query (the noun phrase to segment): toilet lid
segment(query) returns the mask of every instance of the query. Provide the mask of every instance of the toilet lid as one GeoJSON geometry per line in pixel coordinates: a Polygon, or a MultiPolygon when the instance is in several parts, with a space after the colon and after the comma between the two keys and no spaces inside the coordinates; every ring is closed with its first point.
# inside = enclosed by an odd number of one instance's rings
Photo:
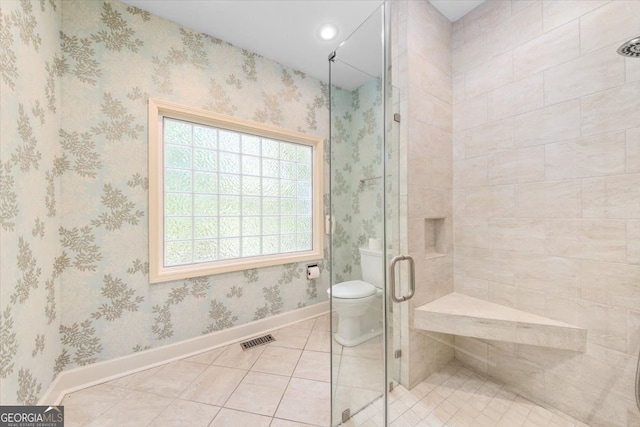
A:
{"type": "Polygon", "coordinates": [[[331,295],[336,298],[351,299],[362,298],[376,294],[376,288],[372,284],[359,280],[352,280],[333,285],[331,288],[331,295]]]}

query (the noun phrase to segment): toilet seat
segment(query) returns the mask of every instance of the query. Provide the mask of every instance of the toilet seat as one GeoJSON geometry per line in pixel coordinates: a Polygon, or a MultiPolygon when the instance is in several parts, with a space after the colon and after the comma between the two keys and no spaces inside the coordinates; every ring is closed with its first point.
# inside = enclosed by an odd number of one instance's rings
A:
{"type": "Polygon", "coordinates": [[[330,295],[335,298],[348,299],[358,299],[367,297],[376,294],[377,288],[372,284],[359,280],[352,280],[333,285],[330,289],[331,294],[330,295]]]}

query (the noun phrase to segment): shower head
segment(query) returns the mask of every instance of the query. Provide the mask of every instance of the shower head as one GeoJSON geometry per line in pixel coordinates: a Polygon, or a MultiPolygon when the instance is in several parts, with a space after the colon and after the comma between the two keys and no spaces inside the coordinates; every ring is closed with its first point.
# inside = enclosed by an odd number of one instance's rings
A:
{"type": "Polygon", "coordinates": [[[640,37],[636,37],[631,39],[624,43],[618,48],[617,52],[621,55],[627,57],[633,57],[640,58],[640,37]]]}

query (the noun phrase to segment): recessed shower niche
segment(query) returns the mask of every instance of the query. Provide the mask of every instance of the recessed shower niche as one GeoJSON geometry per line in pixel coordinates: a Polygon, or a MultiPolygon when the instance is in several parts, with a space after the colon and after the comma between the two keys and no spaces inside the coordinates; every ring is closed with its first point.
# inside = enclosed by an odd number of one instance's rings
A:
{"type": "Polygon", "coordinates": [[[425,254],[426,258],[431,258],[446,255],[446,248],[445,244],[446,240],[446,235],[445,218],[425,218],[424,223],[424,236],[425,254]]]}

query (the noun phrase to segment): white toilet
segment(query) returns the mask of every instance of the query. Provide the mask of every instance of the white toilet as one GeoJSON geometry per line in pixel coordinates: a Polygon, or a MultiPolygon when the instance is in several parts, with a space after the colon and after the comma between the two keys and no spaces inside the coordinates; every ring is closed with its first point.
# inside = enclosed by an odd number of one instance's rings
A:
{"type": "Polygon", "coordinates": [[[383,249],[376,249],[360,248],[362,280],[352,280],[336,284],[326,291],[333,300],[333,308],[338,316],[338,329],[334,337],[339,344],[349,347],[357,345],[381,334],[382,330],[382,299],[384,279],[383,256],[383,249]]]}

